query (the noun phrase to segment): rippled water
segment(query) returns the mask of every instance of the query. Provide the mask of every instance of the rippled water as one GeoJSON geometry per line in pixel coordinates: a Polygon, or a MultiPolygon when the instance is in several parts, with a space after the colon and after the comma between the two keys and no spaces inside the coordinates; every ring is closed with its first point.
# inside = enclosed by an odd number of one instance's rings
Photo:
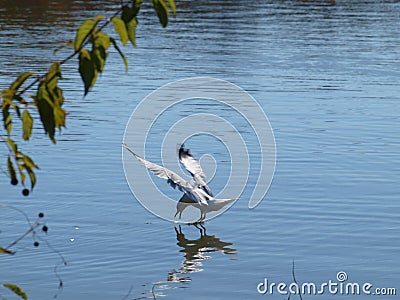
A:
{"type": "MultiPolygon", "coordinates": [[[[29,238],[18,245],[18,255],[0,257],[0,282],[16,282],[34,299],[48,299],[58,292],[61,299],[121,299],[130,292],[128,299],[162,298],[221,299],[284,299],[284,295],[259,295],[256,286],[267,277],[270,282],[292,282],[292,264],[295,260],[296,281],[320,283],[335,280],[338,271],[346,271],[349,282],[370,282],[376,287],[399,287],[399,212],[400,147],[398,131],[400,110],[399,99],[400,36],[399,29],[400,4],[395,1],[178,1],[178,15],[166,29],[161,29],[149,7],[145,7],[138,32],[138,48],[124,50],[130,62],[129,74],[125,75],[122,61],[114,52],[93,92],[83,99],[83,90],[72,64],[64,67],[66,104],[69,118],[56,146],[49,144],[37,124],[35,139],[23,146],[40,166],[38,186],[30,197],[24,199],[17,189],[0,180],[1,204],[11,204],[23,209],[33,220],[39,211],[45,212],[49,231],[47,241],[68,260],[68,267],[58,266],[57,271],[64,284],[62,291],[58,290],[59,281],[53,270],[60,260],[57,254],[43,244],[36,249],[29,238]],[[206,224],[206,231],[184,225],[180,228],[151,215],[133,197],[126,183],[121,163],[121,144],[126,122],[135,106],[151,91],[171,81],[194,76],[209,76],[231,81],[251,93],[264,109],[274,131],[277,148],[277,168],[270,190],[263,202],[254,211],[247,208],[247,199],[241,199],[226,213],[206,224]]],[[[111,15],[114,6],[103,1],[31,1],[5,1],[0,11],[1,24],[0,37],[0,87],[4,87],[22,70],[42,70],[53,58],[52,49],[71,38],[78,23],[95,14],[111,15]]],[[[1,208],[0,245],[6,244],[25,228],[24,219],[10,209],[1,208]]],[[[360,299],[366,296],[324,294],[325,299],[360,299]]],[[[216,176],[209,186],[217,190],[223,183],[223,177],[216,176]]],[[[199,142],[193,141],[193,154],[206,153],[199,142]]],[[[160,146],[155,144],[149,154],[155,157],[160,146]]],[[[67,52],[61,51],[55,58],[64,58],[67,52]]],[[[181,194],[170,191],[178,200],[181,194]]],[[[304,299],[319,297],[305,294],[304,299]]],[[[196,110],[196,105],[183,108],[196,110]]]]}

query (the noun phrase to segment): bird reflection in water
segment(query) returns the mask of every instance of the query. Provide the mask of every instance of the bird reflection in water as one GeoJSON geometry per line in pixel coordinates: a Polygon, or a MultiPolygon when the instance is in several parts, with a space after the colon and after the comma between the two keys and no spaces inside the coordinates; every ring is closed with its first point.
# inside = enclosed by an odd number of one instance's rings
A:
{"type": "Polygon", "coordinates": [[[187,274],[203,271],[203,261],[212,258],[210,254],[214,252],[221,252],[224,254],[234,254],[238,251],[231,247],[234,244],[222,241],[222,240],[214,235],[208,235],[204,225],[195,225],[199,230],[201,236],[197,239],[188,239],[182,231],[181,226],[175,228],[177,241],[177,245],[182,248],[178,251],[184,254],[184,259],[179,269],[168,274],[168,282],[187,282],[191,280],[187,274]]]}
{"type": "Polygon", "coordinates": [[[189,274],[203,271],[205,267],[203,264],[204,260],[212,259],[212,253],[219,252],[225,254],[236,254],[237,250],[232,247],[232,243],[222,241],[222,240],[214,235],[208,235],[205,226],[201,224],[194,225],[199,231],[200,236],[196,239],[187,238],[183,232],[181,226],[174,228],[176,233],[177,245],[181,248],[178,252],[183,253],[183,259],[179,268],[169,272],[166,281],[161,281],[153,283],[151,293],[152,294],[151,298],[155,299],[159,296],[166,296],[165,292],[170,289],[188,287],[183,285],[176,286],[176,283],[181,284],[186,284],[192,281],[192,280],[189,274]]]}

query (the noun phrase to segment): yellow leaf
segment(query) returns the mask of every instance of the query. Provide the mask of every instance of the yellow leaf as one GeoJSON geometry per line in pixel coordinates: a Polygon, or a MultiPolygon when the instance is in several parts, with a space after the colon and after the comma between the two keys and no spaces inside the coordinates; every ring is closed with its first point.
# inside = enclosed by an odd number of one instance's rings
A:
{"type": "Polygon", "coordinates": [[[26,72],[22,74],[11,84],[10,89],[11,90],[13,90],[17,91],[21,86],[28,78],[34,74],[34,72],[26,72]]]}
{"type": "Polygon", "coordinates": [[[176,16],[176,6],[174,0],[168,0],[169,5],[174,16],[175,18],[176,16]]]}
{"type": "Polygon", "coordinates": [[[2,285],[7,288],[13,292],[21,298],[21,299],[28,300],[28,297],[26,293],[22,291],[22,289],[18,286],[14,284],[7,283],[2,285]]]}
{"type": "Polygon", "coordinates": [[[78,29],[77,32],[75,39],[74,46],[75,51],[78,51],[82,46],[85,41],[88,37],[94,30],[97,24],[103,19],[104,19],[104,16],[97,16],[93,19],[86,19],[78,29]]]}
{"type": "Polygon", "coordinates": [[[125,24],[123,20],[117,17],[115,17],[111,20],[113,21],[115,30],[118,34],[122,44],[125,46],[128,41],[128,33],[125,24]]]}
{"type": "Polygon", "coordinates": [[[13,255],[15,253],[11,251],[3,248],[1,246],[0,248],[0,253],[13,255]]]}
{"type": "Polygon", "coordinates": [[[136,17],[134,18],[126,24],[128,35],[130,41],[133,46],[136,47],[136,31],[137,23],[137,19],[136,17]]]}
{"type": "Polygon", "coordinates": [[[28,110],[26,109],[25,109],[22,115],[23,129],[23,139],[28,141],[31,135],[33,124],[33,120],[28,110]]]}

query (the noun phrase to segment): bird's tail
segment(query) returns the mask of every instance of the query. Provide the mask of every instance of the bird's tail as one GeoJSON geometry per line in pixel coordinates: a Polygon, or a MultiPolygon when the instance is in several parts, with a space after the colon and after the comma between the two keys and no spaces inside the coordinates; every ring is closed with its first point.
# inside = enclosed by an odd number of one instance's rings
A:
{"type": "Polygon", "coordinates": [[[225,201],[231,203],[229,202],[233,202],[239,200],[239,196],[238,198],[225,198],[227,199],[221,198],[214,198],[215,200],[219,200],[225,202],[225,201]]]}
{"type": "Polygon", "coordinates": [[[229,204],[238,200],[240,198],[232,198],[224,199],[218,198],[220,199],[214,198],[213,197],[214,203],[214,205],[218,207],[218,209],[220,209],[229,204]]]}

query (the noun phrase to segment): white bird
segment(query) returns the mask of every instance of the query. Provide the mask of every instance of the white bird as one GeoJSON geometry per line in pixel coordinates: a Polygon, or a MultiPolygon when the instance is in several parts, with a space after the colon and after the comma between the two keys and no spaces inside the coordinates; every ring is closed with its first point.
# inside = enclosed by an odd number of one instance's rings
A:
{"type": "Polygon", "coordinates": [[[188,182],[171,170],[148,161],[134,153],[126,144],[122,144],[126,149],[143,164],[155,175],[166,180],[174,188],[178,187],[184,194],[177,204],[177,210],[174,218],[179,214],[179,219],[180,219],[183,211],[189,206],[193,206],[199,209],[201,213],[200,219],[196,222],[202,222],[206,217],[206,213],[219,210],[238,199],[239,198],[222,199],[218,199],[214,197],[210,189],[207,185],[205,180],[206,178],[199,163],[190,155],[189,151],[180,146],[178,151],[179,159],[182,164],[193,177],[194,181],[188,182]]]}

